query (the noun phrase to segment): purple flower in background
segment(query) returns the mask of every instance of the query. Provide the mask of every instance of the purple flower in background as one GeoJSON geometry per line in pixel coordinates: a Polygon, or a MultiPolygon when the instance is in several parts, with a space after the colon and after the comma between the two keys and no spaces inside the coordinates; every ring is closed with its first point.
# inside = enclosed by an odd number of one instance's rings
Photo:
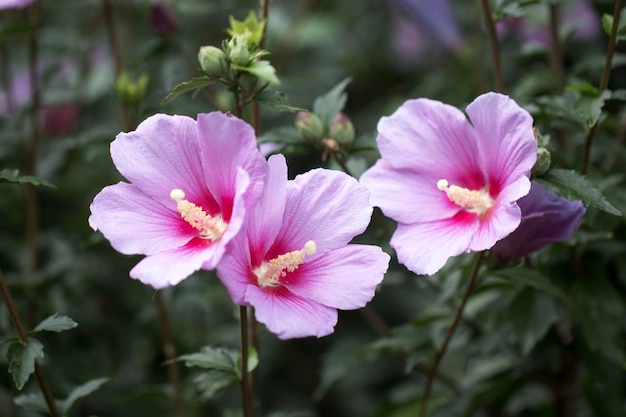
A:
{"type": "Polygon", "coordinates": [[[571,201],[546,191],[539,183],[533,181],[528,195],[521,198],[518,202],[522,212],[522,217],[520,226],[508,236],[499,242],[492,248],[492,252],[496,254],[501,260],[514,260],[527,255],[552,243],[564,241],[570,238],[581,224],[585,209],[582,201],[571,201]]]}
{"type": "Polygon", "coordinates": [[[247,209],[260,195],[267,168],[266,162],[257,149],[254,129],[241,120],[218,112],[198,115],[197,121],[185,116],[154,115],[144,121],[132,132],[119,134],[111,146],[111,153],[115,166],[130,183],[122,182],[106,187],[95,197],[91,207],[90,225],[96,230],[100,230],[115,249],[122,253],[147,255],[130,272],[131,277],[157,288],[175,285],[200,268],[214,269],[224,253],[226,246],[241,229],[247,209]]]}
{"type": "Polygon", "coordinates": [[[0,10],[16,8],[23,8],[31,4],[36,0],[0,0],[0,10]]]}
{"type": "Polygon", "coordinates": [[[149,17],[151,28],[157,35],[166,36],[175,32],[177,28],[177,17],[169,6],[159,1],[156,1],[150,4],[149,17]]]}
{"type": "MultiPolygon", "coordinates": [[[[522,17],[507,17],[496,23],[498,32],[502,37],[512,33],[530,44],[536,44],[546,47],[550,46],[549,20],[548,11],[545,5],[528,6],[526,15],[522,17]]],[[[583,41],[595,38],[601,31],[600,19],[591,2],[584,0],[577,0],[569,2],[562,2],[559,10],[561,11],[560,26],[562,33],[571,34],[572,40],[583,41]]]]}
{"type": "Polygon", "coordinates": [[[371,202],[382,209],[385,214],[399,223],[390,244],[397,252],[399,262],[417,274],[433,274],[443,267],[449,257],[470,251],[481,251],[489,248],[517,228],[521,220],[521,212],[516,201],[528,193],[530,186],[529,173],[536,160],[537,145],[532,128],[532,117],[507,96],[495,93],[487,93],[476,98],[466,109],[467,116],[456,108],[437,101],[426,99],[408,100],[392,116],[380,118],[377,141],[382,158],[361,176],[361,182],[371,191],[371,202]]]}
{"type": "Polygon", "coordinates": [[[269,330],[283,339],[311,336],[321,337],[332,333],[338,317],[337,309],[358,309],[371,300],[388,267],[389,257],[377,246],[348,244],[354,236],[362,233],[369,223],[372,211],[367,190],[352,178],[338,171],[315,169],[288,181],[286,164],[283,155],[274,155],[268,161],[269,169],[264,196],[250,211],[243,231],[234,240],[217,268],[218,275],[236,304],[254,306],[257,320],[265,324],[269,330]]]}

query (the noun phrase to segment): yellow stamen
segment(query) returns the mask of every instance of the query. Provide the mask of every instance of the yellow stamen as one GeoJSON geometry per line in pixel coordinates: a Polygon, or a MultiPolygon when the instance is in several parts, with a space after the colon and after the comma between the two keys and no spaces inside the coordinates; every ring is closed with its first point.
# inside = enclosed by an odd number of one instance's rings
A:
{"type": "Polygon", "coordinates": [[[253,271],[258,279],[258,283],[260,287],[271,286],[280,286],[280,278],[285,277],[287,273],[295,271],[304,261],[305,255],[312,255],[316,253],[316,245],[314,241],[310,240],[305,243],[303,249],[289,252],[278,256],[267,262],[263,262],[261,266],[257,268],[253,271]]]}
{"type": "Polygon", "coordinates": [[[493,206],[494,200],[489,196],[487,188],[480,190],[472,190],[455,185],[449,186],[448,180],[440,179],[437,183],[437,188],[442,191],[445,191],[450,201],[451,201],[465,210],[480,215],[484,214],[487,210],[493,206]]]}
{"type": "Polygon", "coordinates": [[[205,239],[209,239],[213,241],[218,241],[227,227],[227,225],[220,216],[213,217],[207,213],[200,207],[185,199],[185,193],[180,189],[173,189],[170,194],[170,198],[177,202],[177,208],[182,218],[199,232],[199,237],[205,239]]]}

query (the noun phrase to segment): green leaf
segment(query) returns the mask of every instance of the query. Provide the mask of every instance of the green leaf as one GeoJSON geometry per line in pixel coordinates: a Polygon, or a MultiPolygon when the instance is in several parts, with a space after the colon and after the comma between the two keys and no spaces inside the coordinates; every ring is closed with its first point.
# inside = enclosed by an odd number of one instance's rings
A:
{"type": "Polygon", "coordinates": [[[48,317],[41,322],[35,327],[34,332],[45,331],[60,332],[71,329],[75,328],[78,324],[70,318],[56,313],[48,317]]]}
{"type": "MultiPolygon", "coordinates": [[[[626,14],[623,9],[620,14],[619,25],[617,31],[617,36],[616,40],[619,42],[626,40],[626,14]]],[[[605,32],[610,37],[612,30],[614,20],[613,15],[607,14],[602,15],[602,25],[605,32]]]]}
{"type": "Polygon", "coordinates": [[[217,82],[217,80],[204,76],[202,77],[195,77],[188,81],[182,83],[176,86],[161,102],[162,105],[167,103],[173,100],[179,96],[190,91],[199,90],[203,88],[211,85],[217,82]]]}
{"type": "Polygon", "coordinates": [[[511,282],[517,284],[529,287],[538,290],[569,303],[569,299],[568,295],[550,281],[549,278],[537,271],[522,267],[501,269],[493,271],[493,275],[511,282]]]}
{"type": "Polygon", "coordinates": [[[620,217],[622,213],[610,203],[606,199],[600,190],[589,180],[574,170],[552,169],[541,177],[536,179],[543,184],[567,198],[573,200],[579,199],[587,206],[595,208],[620,217]]]}
{"type": "Polygon", "coordinates": [[[18,170],[12,170],[6,169],[1,171],[0,172],[0,184],[3,183],[29,184],[37,186],[43,186],[56,189],[57,187],[49,182],[41,178],[34,176],[20,176],[18,170]]]}
{"type": "Polygon", "coordinates": [[[290,105],[288,101],[287,95],[283,92],[277,91],[262,91],[254,96],[254,100],[262,104],[268,105],[276,110],[284,112],[291,112],[308,111],[304,109],[290,105]]]}
{"type": "Polygon", "coordinates": [[[200,375],[194,379],[194,383],[199,393],[202,400],[207,400],[212,398],[217,393],[222,390],[235,385],[239,382],[235,375],[228,373],[208,372],[200,375]]]}
{"type": "Polygon", "coordinates": [[[250,73],[261,79],[273,84],[279,85],[280,81],[276,75],[276,71],[269,61],[263,60],[258,60],[260,61],[255,61],[248,65],[244,66],[234,65],[234,69],[235,68],[241,71],[245,71],[250,73]]]}
{"type": "Polygon", "coordinates": [[[577,100],[575,104],[575,111],[581,115],[585,120],[588,127],[594,126],[598,121],[602,113],[602,109],[606,100],[611,99],[611,91],[605,90],[597,96],[581,95],[577,100]]]}
{"type": "MultiPolygon", "coordinates": [[[[258,366],[259,360],[257,351],[254,347],[250,346],[248,349],[248,372],[252,372],[258,366]]],[[[237,360],[237,367],[236,369],[238,377],[241,381],[242,369],[241,356],[237,360]]]]}
{"type": "Polygon", "coordinates": [[[568,85],[566,88],[567,91],[577,91],[589,95],[596,97],[600,94],[599,90],[588,82],[586,81],[582,81],[580,82],[568,85]]]}
{"type": "Polygon", "coordinates": [[[34,392],[36,393],[24,394],[18,396],[14,398],[14,403],[22,408],[27,411],[39,412],[45,414],[49,414],[50,411],[47,405],[43,396],[40,392],[34,392]]]}
{"type": "Polygon", "coordinates": [[[97,390],[104,384],[109,381],[109,378],[97,378],[89,381],[73,389],[65,400],[61,401],[59,405],[59,411],[64,415],[66,415],[77,401],[89,395],[97,390]]]}
{"type": "Polygon", "coordinates": [[[44,347],[37,339],[30,338],[25,345],[20,342],[10,345],[7,353],[7,357],[9,361],[9,371],[13,376],[14,382],[18,390],[21,390],[35,369],[35,362],[37,358],[42,358],[44,355],[43,351],[44,347]]]}
{"type": "Polygon", "coordinates": [[[520,292],[510,305],[508,316],[517,335],[518,339],[521,344],[523,354],[528,355],[539,341],[545,336],[552,324],[558,320],[559,316],[557,306],[554,300],[541,294],[529,290],[525,290],[520,292]]]}
{"type": "Polygon", "coordinates": [[[332,120],[344,107],[347,99],[347,95],[344,91],[347,86],[350,82],[352,78],[348,77],[340,82],[325,94],[316,99],[313,105],[313,111],[320,119],[325,127],[329,127],[332,120]]]}

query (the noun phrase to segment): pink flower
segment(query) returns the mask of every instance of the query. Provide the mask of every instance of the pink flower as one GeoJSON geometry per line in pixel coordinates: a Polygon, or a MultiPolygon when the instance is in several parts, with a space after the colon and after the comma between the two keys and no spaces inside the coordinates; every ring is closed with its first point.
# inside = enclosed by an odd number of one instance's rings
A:
{"type": "Polygon", "coordinates": [[[226,246],[240,230],[247,208],[259,197],[266,171],[266,162],[257,150],[254,131],[248,124],[236,118],[214,112],[198,115],[197,121],[185,116],[154,115],[142,122],[134,132],[120,133],[111,145],[111,155],[118,170],[131,183],[121,182],[104,188],[95,198],[91,206],[90,225],[96,230],[100,230],[115,249],[124,254],[142,254],[147,256],[130,271],[131,277],[157,288],[175,285],[200,268],[213,269],[224,254],[226,246]]]}
{"type": "Polygon", "coordinates": [[[36,0],[0,0],[0,10],[16,8],[23,8],[33,3],[36,0]]]}
{"type": "Polygon", "coordinates": [[[283,339],[311,336],[323,336],[331,334],[338,318],[337,309],[357,309],[369,302],[388,267],[389,257],[379,247],[364,245],[348,244],[353,237],[363,232],[369,223],[372,208],[368,201],[368,191],[352,178],[340,172],[321,169],[316,169],[298,176],[292,181],[287,181],[287,169],[283,155],[274,155],[268,161],[269,167],[265,194],[251,211],[242,232],[233,241],[227,253],[218,266],[218,275],[236,304],[254,306],[257,320],[265,324],[268,329],[283,339]]]}
{"type": "Polygon", "coordinates": [[[495,93],[488,93],[478,97],[466,108],[467,116],[455,108],[437,101],[420,99],[406,101],[394,114],[379,121],[377,143],[383,158],[361,176],[361,181],[371,192],[371,202],[380,207],[386,215],[398,222],[398,226],[391,240],[391,246],[396,250],[399,261],[412,271],[419,274],[433,274],[443,267],[449,257],[470,251],[481,251],[490,248],[520,225],[521,213],[516,201],[528,193],[530,187],[529,172],[536,160],[537,145],[532,130],[532,117],[507,96],[495,93]]]}

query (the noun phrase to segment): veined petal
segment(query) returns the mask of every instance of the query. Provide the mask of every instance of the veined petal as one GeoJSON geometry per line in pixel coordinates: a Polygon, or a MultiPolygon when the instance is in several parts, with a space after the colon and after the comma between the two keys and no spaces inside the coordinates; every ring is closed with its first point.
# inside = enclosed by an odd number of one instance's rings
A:
{"type": "Polygon", "coordinates": [[[382,117],[378,125],[377,143],[382,156],[389,164],[398,169],[407,169],[430,178],[445,179],[454,184],[475,189],[483,187],[486,179],[481,168],[477,148],[478,137],[462,112],[454,107],[434,100],[423,99],[405,101],[390,117],[382,117]]]}
{"type": "Polygon", "coordinates": [[[237,172],[239,167],[246,171],[250,179],[250,186],[244,197],[247,205],[253,204],[260,196],[262,191],[263,181],[266,175],[266,162],[257,147],[255,134],[253,128],[243,121],[233,116],[228,116],[220,112],[212,112],[207,114],[199,114],[197,124],[202,163],[206,184],[217,201],[225,218],[228,220],[230,215],[229,208],[232,203],[237,172]]]}
{"type": "Polygon", "coordinates": [[[370,192],[370,203],[381,208],[385,215],[399,222],[406,223],[413,223],[419,221],[431,221],[451,217],[459,211],[460,207],[452,203],[445,193],[437,188],[437,181],[442,178],[430,178],[420,175],[409,169],[397,169],[384,159],[379,159],[375,165],[362,174],[360,181],[370,192]]]}
{"type": "Polygon", "coordinates": [[[184,116],[173,116],[158,114],[148,118],[139,125],[135,131],[127,133],[120,133],[111,144],[111,155],[115,165],[122,175],[145,193],[166,206],[176,210],[176,204],[170,197],[170,192],[174,189],[183,189],[187,199],[213,213],[217,212],[217,206],[206,186],[202,164],[196,122],[191,118],[184,116]]]}
{"type": "Polygon", "coordinates": [[[90,207],[91,213],[89,224],[95,230],[100,230],[116,250],[125,254],[142,254],[149,255],[183,246],[198,233],[191,226],[182,220],[178,212],[166,207],[155,201],[132,184],[122,182],[106,187],[95,197],[90,207]]]}
{"type": "Polygon", "coordinates": [[[255,308],[255,314],[258,321],[266,325],[268,329],[282,339],[297,338],[311,336],[321,337],[332,333],[338,317],[337,310],[298,296],[291,293],[285,288],[281,288],[277,291],[268,292],[255,286],[247,286],[246,301],[255,308]]]}
{"type": "Polygon", "coordinates": [[[201,268],[202,264],[213,257],[215,253],[215,245],[206,240],[200,239],[194,239],[192,242],[180,248],[147,256],[134,267],[130,272],[131,277],[151,286],[156,289],[160,289],[177,284],[193,273],[201,268]]]}
{"type": "Polygon", "coordinates": [[[312,300],[330,307],[341,309],[357,309],[363,307],[373,298],[377,285],[381,282],[388,267],[390,257],[377,246],[359,245],[348,245],[342,248],[326,253],[310,262],[306,262],[290,275],[285,285],[291,292],[304,298],[312,300]]]}
{"type": "Polygon", "coordinates": [[[245,296],[248,287],[251,283],[250,277],[252,273],[251,268],[250,253],[248,249],[248,240],[245,235],[240,234],[229,244],[228,251],[217,265],[217,275],[226,288],[231,298],[235,304],[242,305],[246,305],[245,296]]]}
{"type": "Polygon", "coordinates": [[[397,229],[391,238],[391,246],[396,250],[399,262],[415,273],[431,275],[435,273],[444,266],[448,258],[468,251],[472,237],[479,225],[478,217],[472,213],[460,212],[453,218],[430,222],[422,222],[411,224],[399,223],[397,229]]]}
{"type": "Polygon", "coordinates": [[[536,161],[537,143],[532,129],[533,121],[531,115],[506,95],[495,93],[487,93],[476,98],[466,109],[468,115],[480,139],[479,144],[479,154],[490,179],[490,184],[498,183],[500,188],[524,176],[528,176],[531,169],[536,161]]]}
{"type": "Polygon", "coordinates": [[[290,251],[302,249],[307,241],[313,240],[317,247],[317,255],[311,255],[312,258],[331,250],[339,248],[345,245],[355,236],[363,232],[369,223],[373,207],[369,203],[369,192],[353,178],[341,172],[323,169],[315,169],[300,175],[288,183],[287,195],[283,223],[275,244],[270,251],[267,257],[272,258],[290,251]]]}
{"type": "Polygon", "coordinates": [[[498,241],[504,238],[514,231],[519,225],[521,221],[521,210],[515,202],[495,204],[492,210],[480,223],[479,227],[475,233],[470,244],[471,251],[480,251],[490,249],[498,241]]]}

